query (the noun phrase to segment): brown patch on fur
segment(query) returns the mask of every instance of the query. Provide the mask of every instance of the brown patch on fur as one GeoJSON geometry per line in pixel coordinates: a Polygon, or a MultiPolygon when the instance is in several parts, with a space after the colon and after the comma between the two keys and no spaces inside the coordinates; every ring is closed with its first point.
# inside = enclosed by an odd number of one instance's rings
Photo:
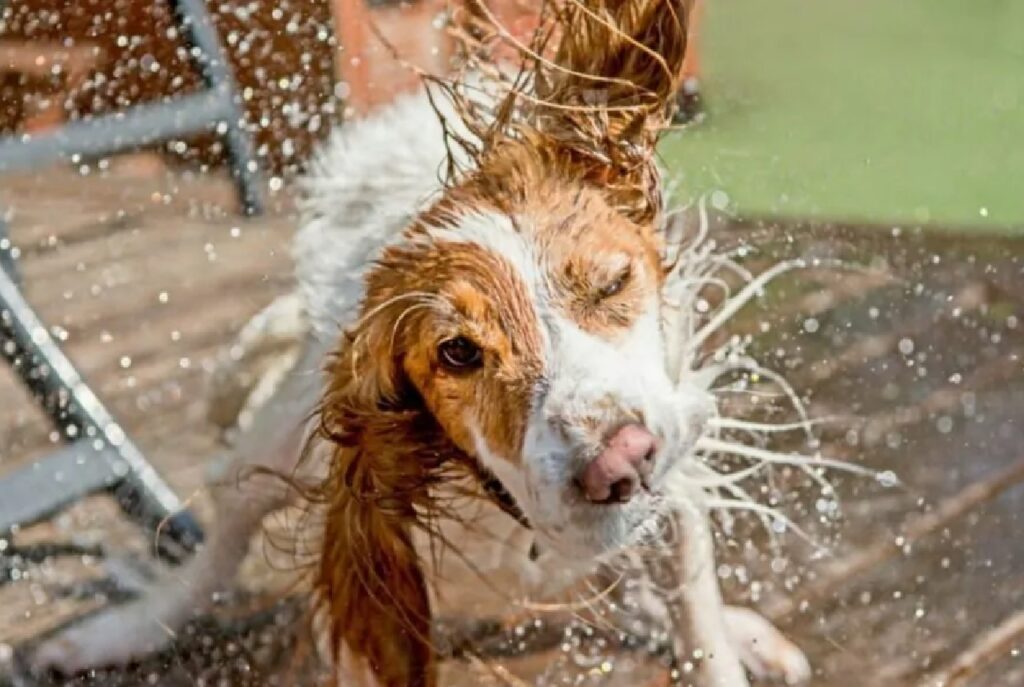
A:
{"type": "Polygon", "coordinates": [[[572,177],[571,158],[544,154],[519,141],[506,141],[501,154],[486,159],[484,167],[450,192],[432,212],[450,222],[459,207],[484,207],[511,218],[539,257],[551,288],[552,305],[587,331],[610,338],[626,330],[657,296],[663,276],[660,266],[660,239],[652,224],[634,222],[609,203],[604,190],[581,184],[572,177]],[[623,289],[617,293],[602,297],[602,290],[624,275],[623,289]]]}
{"type": "Polygon", "coordinates": [[[432,531],[437,516],[455,517],[431,493],[439,483],[475,474],[473,438],[466,421],[469,414],[478,424],[492,449],[508,460],[517,460],[523,440],[530,397],[540,371],[540,346],[534,314],[522,284],[504,261],[478,246],[445,242],[425,243],[422,237],[414,244],[389,249],[368,278],[368,295],[360,322],[347,333],[339,354],[330,362],[328,387],[321,404],[319,437],[335,445],[329,475],[319,490],[327,513],[316,583],[323,602],[329,610],[332,645],[339,650],[343,644],[366,661],[384,687],[435,685],[429,639],[431,614],[423,571],[410,537],[414,526],[432,531]],[[478,370],[454,372],[444,369],[436,356],[439,342],[455,336],[468,336],[484,350],[484,365],[478,370]]]}
{"type": "Polygon", "coordinates": [[[436,293],[444,307],[424,309],[418,316],[411,316],[403,363],[408,379],[422,397],[425,405],[446,433],[466,454],[476,454],[472,422],[487,440],[489,448],[507,461],[518,462],[531,396],[543,368],[539,323],[525,285],[512,266],[485,248],[470,244],[439,241],[427,250],[394,248],[385,255],[379,275],[391,274],[405,280],[404,291],[436,293]],[[465,336],[484,352],[480,370],[457,371],[447,370],[438,358],[438,346],[445,340],[465,336]]]}
{"type": "Polygon", "coordinates": [[[583,329],[607,339],[613,339],[631,326],[639,316],[657,300],[661,274],[657,240],[645,225],[636,225],[608,205],[600,192],[586,188],[571,195],[567,192],[550,196],[538,215],[559,219],[547,223],[540,238],[544,260],[548,265],[554,306],[583,329]]]}
{"type": "MultiPolygon", "coordinates": [[[[365,661],[384,687],[433,687],[436,683],[430,640],[431,618],[427,588],[419,560],[411,540],[411,527],[423,516],[419,508],[429,508],[429,484],[439,479],[443,461],[455,455],[450,446],[436,445],[442,435],[415,413],[363,413],[355,410],[342,417],[325,417],[323,433],[336,443],[330,474],[322,489],[327,498],[319,566],[316,573],[321,602],[329,607],[329,630],[333,648],[339,652],[344,644],[356,656],[365,661]]],[[[330,391],[324,402],[334,404],[340,399],[330,391]]]]}

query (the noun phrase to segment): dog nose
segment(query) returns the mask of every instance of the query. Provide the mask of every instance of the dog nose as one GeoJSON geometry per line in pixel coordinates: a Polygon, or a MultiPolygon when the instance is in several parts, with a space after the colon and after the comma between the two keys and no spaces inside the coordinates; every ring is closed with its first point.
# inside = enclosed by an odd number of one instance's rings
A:
{"type": "Polygon", "coordinates": [[[585,496],[589,501],[600,504],[623,503],[629,501],[641,485],[645,483],[652,471],[656,444],[655,437],[642,425],[630,424],[622,427],[611,436],[602,452],[586,466],[580,476],[579,484],[585,496]]]}

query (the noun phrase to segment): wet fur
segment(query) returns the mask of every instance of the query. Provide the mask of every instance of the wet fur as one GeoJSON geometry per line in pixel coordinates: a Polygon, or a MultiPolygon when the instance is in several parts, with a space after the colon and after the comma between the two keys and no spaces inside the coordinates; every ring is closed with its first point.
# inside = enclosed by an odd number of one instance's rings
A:
{"type": "MultiPolygon", "coordinates": [[[[416,284],[398,283],[409,270],[389,269],[389,261],[429,260],[454,246],[405,249],[400,245],[384,249],[368,285],[363,318],[347,333],[341,351],[328,370],[328,385],[322,402],[319,437],[335,444],[330,476],[321,491],[328,507],[317,584],[337,660],[343,648],[365,662],[383,687],[437,684],[429,637],[431,613],[423,570],[412,542],[413,528],[428,529],[437,511],[431,491],[452,466],[472,461],[463,454],[468,442],[452,435],[463,428],[428,411],[400,361],[407,349],[402,337],[416,336],[415,320],[421,316],[393,296],[414,292],[416,284]]],[[[405,244],[428,243],[432,229],[456,224],[467,211],[521,217],[538,199],[564,196],[572,211],[565,223],[578,226],[620,222],[647,247],[656,267],[655,222],[660,219],[661,201],[653,148],[677,85],[686,41],[685,4],[655,0],[601,0],[585,4],[570,2],[556,7],[550,30],[565,30],[553,58],[533,63],[536,100],[523,107],[519,91],[512,89],[489,122],[463,116],[462,125],[478,133],[483,145],[469,150],[475,164],[462,178],[449,179],[449,189],[405,231],[405,244]],[[595,88],[602,98],[595,107],[595,88]]]]}

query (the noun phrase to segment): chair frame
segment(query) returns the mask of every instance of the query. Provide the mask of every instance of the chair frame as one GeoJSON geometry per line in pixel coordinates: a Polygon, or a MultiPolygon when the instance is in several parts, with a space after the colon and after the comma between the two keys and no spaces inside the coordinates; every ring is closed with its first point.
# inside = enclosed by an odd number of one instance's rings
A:
{"type": "MultiPolygon", "coordinates": [[[[203,533],[196,520],[126,434],[82,378],[20,291],[17,264],[18,251],[9,238],[4,210],[0,206],[0,352],[67,442],[64,447],[0,480],[0,535],[46,518],[88,494],[107,491],[114,495],[124,512],[141,525],[155,532],[154,547],[164,558],[177,562],[185,557],[202,541],[203,533]]],[[[91,157],[108,155],[182,136],[214,130],[224,138],[231,172],[244,213],[253,216],[263,211],[263,184],[251,137],[245,129],[241,102],[226,54],[203,0],[169,0],[204,86],[203,90],[154,104],[137,105],[115,113],[72,122],[43,133],[0,137],[0,173],[29,169],[78,156],[91,157]]]]}

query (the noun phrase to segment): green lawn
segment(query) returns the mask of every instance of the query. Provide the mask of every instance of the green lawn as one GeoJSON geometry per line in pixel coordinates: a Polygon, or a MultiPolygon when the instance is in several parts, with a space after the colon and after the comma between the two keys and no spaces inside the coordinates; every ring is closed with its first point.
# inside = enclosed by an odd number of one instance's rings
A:
{"type": "Polygon", "coordinates": [[[725,191],[739,214],[792,216],[877,222],[1024,229],[1024,0],[707,0],[703,41],[704,91],[710,116],[703,124],[667,138],[661,152],[678,177],[684,197],[715,188],[725,191]]]}

